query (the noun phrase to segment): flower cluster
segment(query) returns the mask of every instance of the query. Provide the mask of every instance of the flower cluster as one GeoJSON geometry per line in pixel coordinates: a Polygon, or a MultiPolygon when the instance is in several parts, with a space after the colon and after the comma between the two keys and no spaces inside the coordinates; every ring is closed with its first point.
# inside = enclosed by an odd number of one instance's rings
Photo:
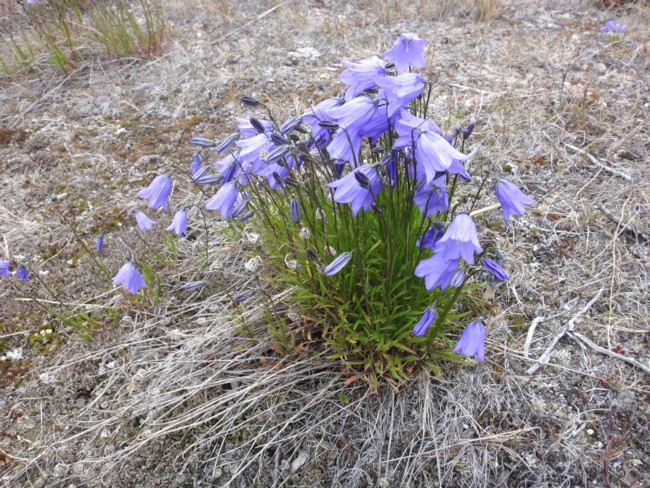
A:
{"type": "MultiPolygon", "coordinates": [[[[264,110],[263,116],[237,119],[237,131],[219,143],[205,138],[193,138],[190,143],[200,148],[190,164],[191,181],[197,185],[215,185],[213,192],[208,191],[201,210],[215,211],[236,226],[251,218],[263,233],[271,253],[282,248],[278,261],[290,268],[285,279],[311,291],[305,295],[331,301],[319,309],[337,309],[336,318],[350,324],[343,335],[336,348],[345,357],[366,339],[375,342],[374,351],[405,340],[410,344],[422,344],[422,337],[438,338],[465,284],[476,276],[485,276],[489,284],[510,279],[502,266],[503,258],[490,244],[483,248],[471,211],[486,185],[481,184],[475,192],[451,204],[460,184],[473,182],[468,168],[473,156],[464,149],[475,124],[445,132],[427,117],[430,86],[414,69],[425,67],[424,51],[427,41],[407,32],[383,55],[357,61],[343,61],[345,69],[339,77],[346,87],[342,94],[322,101],[299,115],[279,124],[265,105],[250,96],[240,100],[247,107],[264,110]],[[216,162],[204,165],[202,151],[215,151],[216,162]],[[416,326],[417,310],[425,310],[416,326]]],[[[494,181],[494,189],[506,223],[512,215],[521,216],[534,201],[507,180],[494,181]]],[[[484,361],[485,325],[477,320],[468,323],[454,351],[484,361]]],[[[147,200],[151,208],[167,210],[173,183],[169,174],[161,174],[136,195],[147,200]]],[[[133,293],[147,285],[131,261],[123,266],[113,281],[133,293]]],[[[179,210],[167,230],[186,235],[187,212],[179,210]]],[[[134,216],[142,232],[152,228],[156,223],[140,211],[134,216]]]]}
{"type": "Polygon", "coordinates": [[[612,19],[600,28],[601,32],[606,33],[612,32],[615,33],[626,33],[628,29],[627,24],[623,24],[615,23],[612,19]]]}

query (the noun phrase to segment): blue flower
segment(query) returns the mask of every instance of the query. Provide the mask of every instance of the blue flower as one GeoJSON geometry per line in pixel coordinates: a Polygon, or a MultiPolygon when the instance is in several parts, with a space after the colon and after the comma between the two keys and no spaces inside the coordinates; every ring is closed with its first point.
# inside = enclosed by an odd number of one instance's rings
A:
{"type": "Polygon", "coordinates": [[[402,33],[399,37],[391,49],[383,55],[395,64],[398,74],[408,73],[409,67],[422,68],[426,67],[426,62],[424,58],[423,51],[428,41],[420,39],[416,34],[410,33],[402,33]]]}
{"type": "Polygon", "coordinates": [[[230,182],[221,187],[214,196],[204,202],[204,208],[211,210],[218,210],[224,219],[229,218],[233,216],[233,209],[238,197],[238,191],[234,183],[230,182]]]}
{"type": "Polygon", "coordinates": [[[202,161],[201,157],[199,153],[198,153],[196,154],[195,154],[191,163],[190,168],[194,176],[197,172],[198,172],[201,167],[202,161]]]}
{"type": "Polygon", "coordinates": [[[408,73],[396,77],[392,76],[388,77],[376,78],[377,85],[382,88],[381,92],[378,94],[378,98],[383,98],[387,100],[388,104],[388,116],[391,117],[404,106],[416,98],[423,92],[425,85],[424,81],[421,76],[413,73],[408,73]]]}
{"type": "Polygon", "coordinates": [[[336,257],[323,271],[324,275],[329,276],[335,275],[340,271],[347,265],[350,260],[352,256],[352,251],[348,252],[345,252],[336,257]]]}
{"type": "Polygon", "coordinates": [[[187,228],[187,212],[182,209],[176,213],[170,226],[165,229],[169,231],[174,231],[177,236],[182,234],[187,235],[186,226],[187,228]]]}
{"type": "MultiPolygon", "coordinates": [[[[250,138],[259,135],[259,131],[255,128],[253,126],[250,120],[251,119],[247,119],[236,117],[239,132],[245,137],[250,138]]],[[[264,129],[265,132],[271,130],[273,126],[272,122],[262,119],[258,119],[264,129]]]]}
{"type": "Polygon", "coordinates": [[[524,215],[526,205],[535,203],[535,200],[527,196],[513,184],[505,180],[501,180],[496,184],[495,193],[502,207],[505,221],[507,221],[511,214],[522,216],[524,215]]]}
{"type": "Polygon", "coordinates": [[[509,277],[506,271],[495,261],[489,258],[483,258],[483,267],[487,270],[499,281],[503,282],[509,280],[509,277]]]}
{"type": "Polygon", "coordinates": [[[470,264],[474,264],[474,252],[481,253],[483,250],[479,243],[475,224],[469,215],[465,213],[461,213],[457,215],[449,226],[445,234],[438,242],[434,248],[434,253],[444,254],[446,259],[457,259],[461,257],[470,264]]]}
{"type": "Polygon", "coordinates": [[[144,198],[148,199],[148,204],[152,209],[156,209],[162,206],[165,211],[169,210],[167,201],[172,188],[172,182],[169,176],[165,174],[163,174],[156,177],[147,188],[140,190],[136,196],[140,198],[144,198]]]}
{"type": "Polygon", "coordinates": [[[0,277],[8,276],[12,275],[11,274],[9,270],[10,262],[9,260],[0,260],[0,277]]]}
{"type": "Polygon", "coordinates": [[[623,33],[627,32],[628,28],[627,24],[622,24],[615,23],[612,19],[605,24],[605,25],[600,28],[601,32],[616,32],[623,33]]]}
{"type": "Polygon", "coordinates": [[[135,218],[139,227],[141,231],[146,231],[151,229],[155,223],[154,221],[150,219],[147,215],[140,211],[135,213],[135,218]]]}
{"type": "Polygon", "coordinates": [[[434,254],[432,257],[422,260],[417,266],[414,273],[417,277],[425,278],[425,283],[426,289],[430,291],[439,286],[442,290],[446,290],[450,283],[460,263],[460,259],[448,259],[442,254],[434,254]]]}
{"type": "Polygon", "coordinates": [[[312,136],[316,144],[328,144],[331,140],[331,130],[321,126],[320,127],[319,122],[324,121],[335,121],[329,114],[329,111],[334,108],[340,106],[345,102],[345,98],[341,97],[336,97],[334,98],[326,99],[315,106],[307,110],[302,116],[305,123],[311,125],[312,136]]]}
{"type": "Polygon", "coordinates": [[[441,173],[449,171],[452,167],[459,172],[465,170],[458,162],[468,160],[469,156],[463,154],[453,147],[434,124],[411,114],[408,110],[403,109],[400,117],[394,126],[399,136],[393,146],[393,150],[415,147],[415,154],[417,179],[424,177],[429,182],[435,179],[441,173]]]}
{"type": "Polygon", "coordinates": [[[138,272],[133,263],[129,261],[121,267],[117,274],[113,277],[112,284],[117,285],[121,284],[123,288],[133,294],[137,294],[140,288],[147,288],[147,286],[142,275],[138,272]]]}
{"type": "Polygon", "coordinates": [[[351,138],[359,136],[362,137],[369,137],[375,140],[388,130],[390,121],[387,115],[387,103],[385,100],[362,95],[353,99],[338,107],[333,108],[328,111],[329,116],[342,127],[346,128],[348,134],[351,138]]]}
{"type": "Polygon", "coordinates": [[[375,56],[373,57],[356,62],[351,62],[343,59],[342,63],[347,69],[342,72],[339,79],[350,88],[346,91],[346,98],[351,99],[358,95],[363,91],[377,87],[376,77],[385,75],[386,66],[386,62],[375,56]]]}
{"type": "Polygon", "coordinates": [[[23,281],[28,281],[29,277],[29,274],[27,268],[23,265],[21,265],[16,269],[15,273],[18,278],[23,281]]]}
{"type": "Polygon", "coordinates": [[[101,253],[103,251],[104,243],[104,235],[102,234],[100,234],[97,239],[96,244],[96,249],[98,253],[101,253]]]}
{"type": "Polygon", "coordinates": [[[439,212],[446,212],[449,208],[447,191],[444,185],[445,175],[430,182],[421,181],[421,183],[416,189],[413,197],[413,201],[418,207],[423,215],[428,218],[439,212]]]}
{"type": "Polygon", "coordinates": [[[300,205],[299,205],[298,201],[294,198],[293,198],[290,203],[290,214],[291,218],[295,223],[299,223],[301,219],[300,205]]]}
{"type": "Polygon", "coordinates": [[[350,134],[342,129],[337,131],[335,136],[326,149],[331,159],[337,161],[344,163],[349,163],[352,167],[356,167],[358,164],[358,155],[364,138],[355,134],[350,134]]]}
{"type": "Polygon", "coordinates": [[[428,330],[432,324],[436,316],[436,311],[432,307],[428,307],[425,311],[419,322],[415,326],[413,330],[413,334],[420,337],[425,335],[428,330]]]}
{"type": "Polygon", "coordinates": [[[266,133],[260,133],[252,137],[237,141],[235,144],[240,147],[238,158],[242,163],[247,162],[253,163],[261,159],[260,157],[263,152],[269,153],[274,148],[274,144],[270,140],[266,133]]]}
{"type": "Polygon", "coordinates": [[[381,179],[376,170],[373,166],[365,165],[359,167],[352,171],[342,178],[326,185],[335,189],[333,200],[339,203],[351,203],[353,213],[355,217],[361,209],[368,211],[373,204],[378,193],[382,190],[383,186],[381,179]],[[362,186],[359,181],[365,177],[368,183],[362,186]],[[360,172],[360,176],[355,174],[360,172]]]}
{"type": "Polygon", "coordinates": [[[466,326],[453,352],[469,357],[474,357],[482,362],[485,360],[484,348],[484,344],[486,336],[486,331],[485,327],[481,321],[474,321],[466,326]]]}
{"type": "Polygon", "coordinates": [[[423,247],[433,249],[438,241],[443,237],[445,231],[443,223],[438,222],[434,222],[431,226],[431,228],[427,230],[423,236],[418,238],[415,245],[419,248],[423,247]]]}

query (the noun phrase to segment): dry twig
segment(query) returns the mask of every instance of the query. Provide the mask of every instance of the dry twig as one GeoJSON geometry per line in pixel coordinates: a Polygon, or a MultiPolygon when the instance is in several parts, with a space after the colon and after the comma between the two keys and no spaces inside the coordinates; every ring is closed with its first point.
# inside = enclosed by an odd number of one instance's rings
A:
{"type": "Polygon", "coordinates": [[[570,336],[578,339],[590,347],[595,351],[602,354],[618,359],[636,367],[642,370],[648,374],[650,374],[650,368],[639,361],[635,359],[619,354],[608,349],[600,346],[596,344],[586,337],[576,332],[572,332],[574,333],[569,333],[570,336]]]}

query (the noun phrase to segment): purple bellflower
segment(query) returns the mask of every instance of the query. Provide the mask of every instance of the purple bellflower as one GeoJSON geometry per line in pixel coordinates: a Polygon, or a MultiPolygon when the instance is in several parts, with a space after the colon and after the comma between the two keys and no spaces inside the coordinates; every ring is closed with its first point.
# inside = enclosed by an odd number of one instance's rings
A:
{"type": "Polygon", "coordinates": [[[423,215],[428,218],[439,212],[443,212],[447,211],[449,207],[447,191],[444,185],[445,175],[430,182],[422,180],[420,185],[416,189],[413,197],[413,201],[418,207],[423,215]]]}
{"type": "Polygon", "coordinates": [[[238,197],[238,192],[237,188],[233,182],[229,182],[221,187],[214,196],[204,202],[204,207],[209,210],[218,210],[224,219],[232,218],[233,214],[233,209],[238,197]]]}
{"type": "Polygon", "coordinates": [[[113,278],[112,285],[122,285],[124,289],[135,295],[142,288],[147,288],[147,286],[142,275],[138,272],[133,263],[129,261],[121,267],[117,274],[113,278]]]}
{"type": "Polygon", "coordinates": [[[349,87],[346,93],[346,99],[352,99],[358,95],[363,91],[377,87],[376,78],[385,76],[386,66],[386,62],[375,56],[370,58],[356,62],[351,62],[343,59],[342,63],[347,69],[342,72],[340,76],[340,80],[349,87]]]}
{"type": "Polygon", "coordinates": [[[419,337],[424,336],[432,324],[436,316],[436,311],[432,307],[428,307],[425,311],[419,322],[415,326],[413,330],[413,334],[419,337]]]}
{"type": "Polygon", "coordinates": [[[513,184],[505,180],[501,180],[496,184],[495,193],[502,207],[505,221],[507,221],[511,214],[519,216],[523,216],[525,211],[525,206],[531,204],[535,203],[535,200],[527,196],[513,184]]]}
{"type": "Polygon", "coordinates": [[[334,98],[326,99],[315,106],[307,110],[302,116],[305,123],[311,125],[312,136],[316,144],[328,144],[331,140],[331,130],[321,126],[320,127],[319,122],[324,121],[333,121],[334,119],[329,115],[329,111],[334,108],[341,106],[346,100],[342,97],[336,97],[334,98]]]}
{"type": "Polygon", "coordinates": [[[474,357],[483,363],[485,359],[484,344],[486,336],[486,330],[484,324],[480,321],[475,321],[468,324],[465,328],[453,352],[469,357],[474,357]]]}
{"type": "Polygon", "coordinates": [[[498,281],[503,282],[509,280],[509,277],[506,271],[495,261],[489,258],[484,258],[482,263],[484,268],[490,272],[498,281]]]}
{"type": "Polygon", "coordinates": [[[601,32],[607,33],[608,32],[614,32],[623,33],[627,32],[628,28],[627,24],[620,24],[616,23],[612,20],[610,20],[604,25],[600,28],[601,32]]]}
{"type": "Polygon", "coordinates": [[[481,253],[483,250],[479,243],[475,225],[471,217],[465,213],[460,213],[452,221],[443,237],[437,242],[434,248],[434,253],[442,255],[446,260],[455,260],[461,257],[469,264],[475,264],[474,253],[481,253]]]}
{"type": "Polygon", "coordinates": [[[274,144],[270,140],[266,133],[261,133],[251,137],[237,141],[235,144],[240,147],[238,158],[242,163],[249,162],[253,163],[260,159],[262,152],[269,153],[274,148],[274,144]]]}
{"type": "Polygon", "coordinates": [[[382,181],[374,166],[364,165],[352,171],[342,178],[326,185],[335,189],[333,200],[339,203],[350,203],[355,217],[361,209],[368,211],[374,203],[376,197],[383,187],[382,181]],[[360,181],[364,182],[363,186],[360,181]],[[355,174],[360,172],[360,175],[355,174]]]}
{"type": "Polygon", "coordinates": [[[420,248],[423,247],[433,249],[436,243],[443,237],[445,229],[443,224],[438,222],[434,222],[431,227],[431,228],[427,230],[423,236],[418,238],[416,242],[416,247],[420,248]]]}
{"type": "Polygon", "coordinates": [[[428,41],[420,39],[416,34],[410,33],[402,33],[399,37],[390,50],[383,55],[395,64],[398,74],[408,73],[409,67],[420,68],[424,68],[426,64],[423,53],[425,47],[428,41]]]}
{"type": "Polygon", "coordinates": [[[155,223],[155,221],[151,220],[147,215],[140,211],[135,213],[135,218],[139,227],[141,231],[146,231],[151,229],[155,223]]]}
{"type": "Polygon", "coordinates": [[[29,273],[27,269],[24,265],[19,265],[15,272],[15,273],[18,278],[23,281],[28,281],[29,277],[29,273]]]}
{"type": "Polygon", "coordinates": [[[101,234],[97,237],[96,244],[96,249],[98,253],[102,253],[104,245],[104,236],[105,235],[101,234]]]}
{"type": "Polygon", "coordinates": [[[200,154],[198,153],[194,155],[194,156],[191,163],[190,168],[194,176],[198,172],[201,167],[202,160],[200,154]]]}
{"type": "Polygon", "coordinates": [[[448,259],[442,254],[434,254],[432,257],[422,260],[417,266],[414,273],[417,276],[425,279],[425,283],[426,289],[430,291],[439,286],[442,290],[446,290],[455,274],[461,259],[448,259]]]}
{"type": "MultiPolygon", "coordinates": [[[[238,129],[242,136],[249,138],[259,135],[259,131],[254,127],[249,119],[235,117],[238,124],[238,129]]],[[[265,132],[273,129],[273,125],[270,121],[263,119],[258,119],[265,131],[265,132]]]]}
{"type": "Polygon", "coordinates": [[[9,260],[0,260],[0,277],[10,276],[11,274],[9,270],[10,262],[9,260]]]}
{"type": "Polygon", "coordinates": [[[180,209],[175,215],[170,226],[165,229],[169,231],[174,231],[178,235],[187,235],[187,213],[184,209],[180,209]]]}
{"type": "Polygon", "coordinates": [[[391,117],[404,106],[408,105],[411,101],[419,96],[423,92],[425,85],[424,81],[421,76],[413,73],[407,73],[399,76],[377,77],[376,84],[383,89],[377,97],[386,99],[388,103],[388,116],[391,117]]]}
{"type": "Polygon", "coordinates": [[[347,265],[350,260],[352,256],[352,251],[348,252],[345,252],[336,257],[323,271],[324,275],[329,276],[335,275],[343,269],[347,265]]]}
{"type": "Polygon", "coordinates": [[[359,96],[340,106],[333,108],[328,111],[330,117],[342,127],[346,128],[351,138],[354,136],[369,137],[375,140],[388,130],[389,126],[389,121],[387,115],[387,104],[385,100],[366,96],[359,96]]]}
{"type": "Polygon", "coordinates": [[[149,186],[139,191],[136,196],[140,198],[146,198],[150,207],[156,209],[162,206],[165,211],[169,210],[167,201],[172,188],[172,180],[168,175],[163,174],[156,177],[149,186]]]}
{"type": "MultiPolygon", "coordinates": [[[[432,181],[440,173],[449,171],[456,161],[467,161],[470,157],[463,154],[453,147],[434,124],[411,114],[408,110],[402,109],[400,119],[394,124],[399,137],[393,146],[393,150],[415,147],[415,158],[417,165],[416,170],[418,179],[425,177],[428,182],[432,181]]],[[[461,163],[456,168],[459,172],[464,170],[461,163]]]]}

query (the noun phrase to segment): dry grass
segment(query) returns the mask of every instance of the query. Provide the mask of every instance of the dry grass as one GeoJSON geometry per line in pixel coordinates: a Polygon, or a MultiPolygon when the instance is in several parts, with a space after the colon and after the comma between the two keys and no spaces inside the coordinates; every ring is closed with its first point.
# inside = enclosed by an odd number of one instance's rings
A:
{"type": "MultiPolygon", "coordinates": [[[[333,2],[301,1],[270,3],[194,0],[190,14],[184,4],[169,1],[167,13],[176,30],[167,55],[151,63],[95,61],[66,77],[32,78],[2,85],[0,120],[12,132],[0,147],[6,176],[0,194],[0,229],[8,255],[18,256],[51,286],[61,287],[69,300],[111,307],[120,314],[120,327],[101,329],[92,343],[81,343],[72,336],[46,357],[24,349],[32,374],[0,393],[0,464],[6,471],[0,480],[20,486],[174,486],[628,486],[643,486],[650,482],[643,466],[650,465],[648,379],[643,370],[598,352],[568,333],[556,343],[549,362],[531,377],[525,373],[552,341],[602,288],[600,299],[575,320],[575,331],[603,347],[648,364],[649,264],[650,166],[649,8],[641,3],[616,12],[595,9],[593,1],[504,2],[479,23],[473,2],[333,2]],[[232,131],[231,116],[242,111],[235,101],[244,94],[267,99],[288,115],[335,92],[341,57],[357,58],[383,52],[401,30],[430,39],[428,77],[436,82],[433,118],[444,127],[473,120],[481,147],[476,162],[523,187],[540,202],[531,213],[504,226],[498,215],[484,214],[484,240],[494,239],[507,256],[511,281],[493,303],[486,365],[448,372],[444,381],[421,376],[398,392],[385,387],[375,395],[332,362],[310,352],[308,340],[301,351],[281,356],[265,333],[264,296],[286,293],[256,279],[243,264],[262,251],[253,245],[224,242],[218,228],[210,234],[211,266],[201,270],[193,257],[204,248],[202,225],[192,229],[197,239],[180,242],[177,261],[164,271],[165,297],[156,308],[146,308],[98,285],[79,278],[90,268],[83,256],[72,270],[65,265],[76,253],[68,231],[43,202],[64,192],[58,207],[90,242],[102,225],[107,227],[107,265],[115,270],[136,240],[130,225],[135,190],[168,163],[189,164],[193,150],[185,145],[192,135],[219,138],[232,131]],[[631,26],[624,40],[610,43],[598,28],[613,16],[631,26]],[[235,309],[227,295],[254,287],[256,296],[235,309]],[[179,286],[193,279],[207,279],[207,291],[187,294],[179,286]],[[61,245],[46,259],[41,236],[61,245]]],[[[32,333],[38,313],[13,290],[1,289],[3,324],[25,315],[25,328],[32,333]]],[[[4,347],[21,345],[22,336],[10,336],[4,347]]],[[[177,196],[190,205],[195,197],[179,189],[177,196]]],[[[37,298],[49,299],[35,284],[29,291],[37,298]]],[[[300,337],[302,318],[292,324],[300,337]]]]}

